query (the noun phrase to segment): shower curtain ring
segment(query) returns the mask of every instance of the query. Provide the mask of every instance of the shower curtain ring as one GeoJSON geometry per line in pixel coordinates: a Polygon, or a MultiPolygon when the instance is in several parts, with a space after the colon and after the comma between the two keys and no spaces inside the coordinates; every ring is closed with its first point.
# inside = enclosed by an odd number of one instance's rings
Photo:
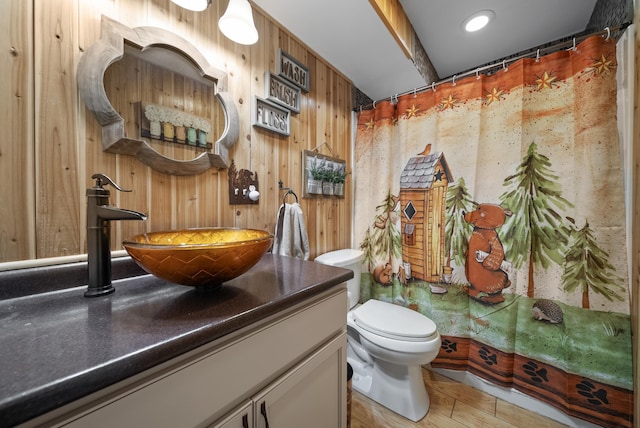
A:
{"type": "Polygon", "coordinates": [[[608,41],[610,37],[610,28],[608,27],[606,27],[605,30],[607,34],[606,35],[605,41],[608,41]]]}
{"type": "Polygon", "coordinates": [[[566,50],[576,51],[577,50],[576,45],[576,40],[574,36],[573,40],[572,47],[566,50]]]}
{"type": "Polygon", "coordinates": [[[435,81],[433,81],[431,85],[431,88],[434,93],[436,92],[435,85],[435,81]]]}
{"type": "Polygon", "coordinates": [[[416,98],[417,96],[417,88],[414,88],[413,93],[413,98],[416,98]]]}
{"type": "Polygon", "coordinates": [[[478,67],[475,71],[476,79],[479,80],[480,78],[480,73],[479,75],[480,71],[478,67]]]}
{"type": "Polygon", "coordinates": [[[539,62],[540,60],[540,49],[537,49],[535,62],[539,62]]]}
{"type": "Polygon", "coordinates": [[[377,101],[373,101],[373,108],[375,111],[377,101]]]}
{"type": "Polygon", "coordinates": [[[508,71],[508,68],[506,64],[506,60],[503,60],[503,69],[505,73],[508,71]]]}
{"type": "Polygon", "coordinates": [[[456,75],[453,75],[452,82],[452,86],[456,86],[456,81],[455,83],[456,77],[456,75]]]}

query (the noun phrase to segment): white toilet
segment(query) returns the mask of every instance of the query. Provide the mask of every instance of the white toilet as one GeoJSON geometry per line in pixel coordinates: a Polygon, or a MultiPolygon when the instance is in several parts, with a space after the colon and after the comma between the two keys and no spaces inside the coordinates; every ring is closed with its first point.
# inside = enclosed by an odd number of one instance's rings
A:
{"type": "Polygon", "coordinates": [[[429,407],[429,399],[424,385],[421,366],[430,363],[437,356],[441,343],[441,339],[434,322],[427,317],[413,310],[390,303],[372,299],[363,304],[359,304],[361,266],[363,257],[363,251],[348,249],[326,253],[316,258],[315,262],[354,270],[354,278],[347,282],[349,298],[349,311],[347,315],[348,348],[347,359],[353,370],[352,386],[359,392],[412,421],[418,421],[424,417],[429,407]]]}

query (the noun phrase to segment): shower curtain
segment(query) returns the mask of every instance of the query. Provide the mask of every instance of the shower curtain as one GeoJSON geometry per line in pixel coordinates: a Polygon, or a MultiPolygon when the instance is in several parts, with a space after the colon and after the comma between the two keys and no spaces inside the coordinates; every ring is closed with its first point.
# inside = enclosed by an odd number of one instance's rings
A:
{"type": "Polygon", "coordinates": [[[355,152],[355,237],[365,255],[360,301],[374,298],[410,307],[433,319],[444,340],[433,367],[468,371],[497,385],[519,390],[576,417],[604,426],[632,426],[633,385],[630,307],[622,162],[616,120],[616,41],[594,35],[571,49],[511,63],[488,75],[473,75],[379,103],[359,113],[355,152]]]}

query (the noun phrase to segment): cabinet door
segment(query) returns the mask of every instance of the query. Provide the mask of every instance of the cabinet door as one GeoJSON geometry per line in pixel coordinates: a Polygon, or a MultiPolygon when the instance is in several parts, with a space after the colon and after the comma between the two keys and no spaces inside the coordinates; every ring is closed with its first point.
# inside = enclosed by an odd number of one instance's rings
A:
{"type": "Polygon", "coordinates": [[[254,397],[254,419],[256,428],[313,428],[346,427],[346,334],[345,332],[323,346],[260,393],[254,397]]]}
{"type": "Polygon", "coordinates": [[[247,402],[234,411],[229,415],[220,421],[217,422],[207,428],[253,428],[253,401],[247,401],[247,402]]]}

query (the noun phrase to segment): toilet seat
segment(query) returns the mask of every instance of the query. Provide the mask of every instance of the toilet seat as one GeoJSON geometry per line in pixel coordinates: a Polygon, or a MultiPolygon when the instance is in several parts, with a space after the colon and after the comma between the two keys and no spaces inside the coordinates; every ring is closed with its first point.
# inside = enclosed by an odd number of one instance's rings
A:
{"type": "Polygon", "coordinates": [[[352,311],[353,319],[356,325],[370,333],[394,340],[414,342],[422,342],[431,340],[438,335],[435,323],[427,317],[413,310],[393,304],[373,299],[372,298],[352,311]]]}

